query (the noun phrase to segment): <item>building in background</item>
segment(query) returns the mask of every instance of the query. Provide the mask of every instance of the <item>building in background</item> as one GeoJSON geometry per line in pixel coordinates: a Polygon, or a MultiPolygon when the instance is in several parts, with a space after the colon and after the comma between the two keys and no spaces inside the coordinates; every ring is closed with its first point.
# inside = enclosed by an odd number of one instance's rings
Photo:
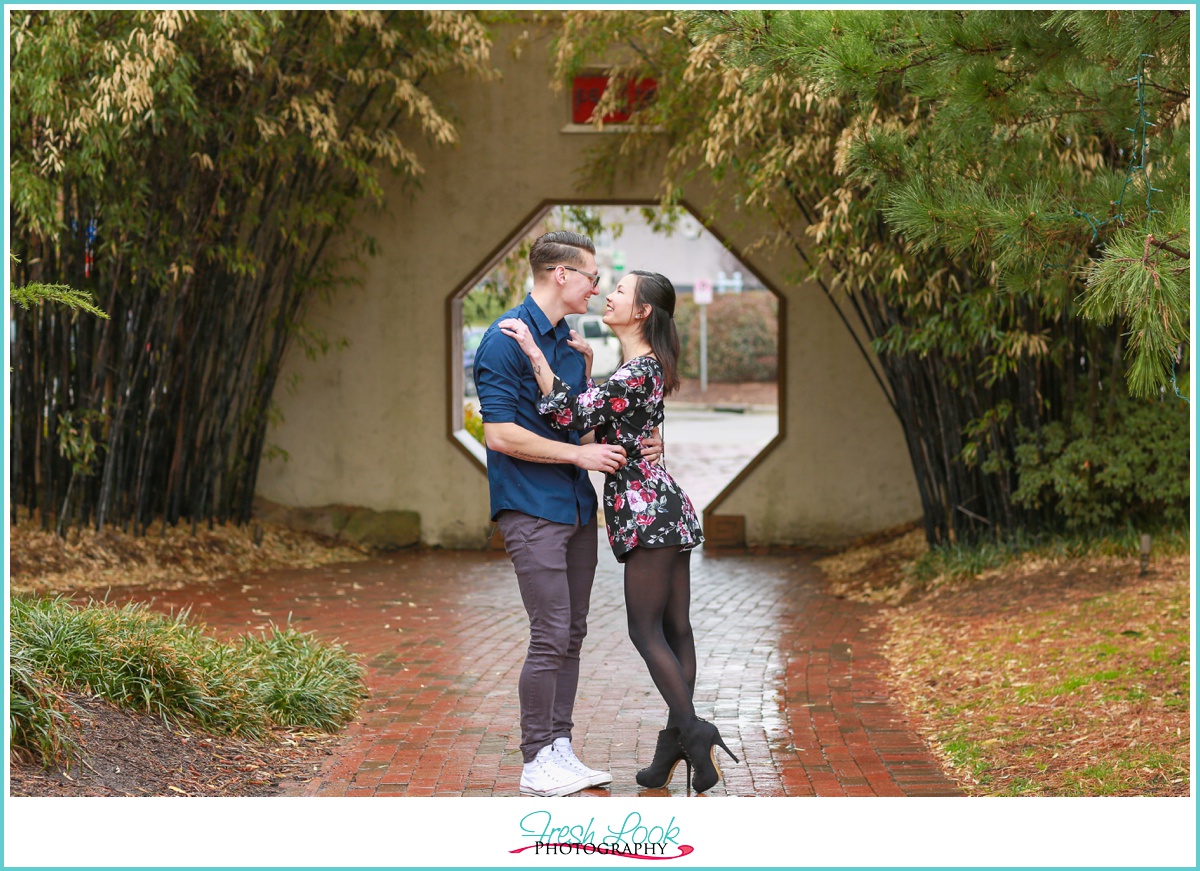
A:
{"type": "MultiPolygon", "coordinates": [[[[597,209],[606,227],[619,227],[621,232],[605,232],[597,241],[597,262],[603,272],[600,288],[603,294],[609,292],[625,272],[637,269],[659,272],[671,280],[678,294],[691,294],[697,280],[711,281],[717,293],[739,290],[766,290],[764,283],[692,215],[685,211],[671,234],[658,232],[645,220],[641,207],[603,206],[597,209]]],[[[593,309],[603,311],[602,297],[593,301],[593,309]]]]}

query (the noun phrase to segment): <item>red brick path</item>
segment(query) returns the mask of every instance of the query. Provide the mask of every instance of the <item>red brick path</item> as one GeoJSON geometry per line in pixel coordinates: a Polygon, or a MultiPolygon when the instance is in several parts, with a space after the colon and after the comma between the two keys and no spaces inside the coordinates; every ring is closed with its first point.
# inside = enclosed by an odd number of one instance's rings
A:
{"type": "MultiPolygon", "coordinates": [[[[370,562],[237,578],[207,586],[154,593],[156,608],[191,606],[194,615],[218,630],[242,632],[291,619],[297,627],[341,643],[364,656],[370,695],[339,749],[315,779],[289,790],[295,794],[331,796],[463,796],[516,795],[521,768],[516,687],[527,638],[527,624],[507,555],[493,552],[407,552],[370,562]]],[[[824,596],[807,556],[705,556],[701,550],[693,556],[693,618],[699,662],[696,711],[716,723],[742,763],[722,762],[725,779],[707,795],[958,795],[886,694],[877,642],[865,625],[870,608],[824,596]]],[[[685,795],[683,766],[667,789],[640,790],[633,774],[648,762],[667,711],[626,634],[620,570],[602,541],[575,715],[574,746],[587,764],[612,771],[612,789],[587,791],[589,795],[685,795]]]]}

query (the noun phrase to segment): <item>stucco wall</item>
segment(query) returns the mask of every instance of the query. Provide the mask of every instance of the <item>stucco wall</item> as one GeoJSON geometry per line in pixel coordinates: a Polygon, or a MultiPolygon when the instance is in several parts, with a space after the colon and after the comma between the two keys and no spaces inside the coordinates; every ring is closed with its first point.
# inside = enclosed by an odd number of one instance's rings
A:
{"type": "MultiPolygon", "coordinates": [[[[461,144],[453,149],[424,149],[420,154],[425,169],[421,189],[412,195],[390,179],[386,215],[364,211],[359,224],[377,239],[382,253],[366,263],[362,288],[341,293],[331,305],[314,304],[309,319],[333,338],[345,337],[349,345],[311,362],[293,347],[275,398],[285,418],[268,439],[286,451],[290,459],[265,461],[258,485],[260,496],[295,507],[340,503],[420,512],[424,543],[449,547],[482,547],[490,530],[486,476],[449,436],[451,418],[448,364],[452,332],[446,322],[446,299],[544,200],[654,199],[658,182],[651,166],[613,191],[581,191],[576,170],[597,135],[560,132],[569,118],[569,97],[549,92],[546,40],[535,39],[515,61],[501,39],[493,55],[505,78],[497,83],[445,82],[440,90],[459,120],[461,144]]],[[[900,429],[841,323],[816,287],[789,287],[785,260],[752,256],[746,263],[787,296],[785,441],[718,507],[721,514],[745,514],[749,543],[831,544],[919,516],[920,511],[900,429]]],[[[697,186],[687,194],[701,208],[711,194],[697,186]]],[[[750,240],[733,231],[722,233],[738,248],[750,240]]]]}
{"type": "MultiPolygon", "coordinates": [[[[785,320],[781,323],[783,368],[780,428],[784,439],[757,463],[748,476],[718,498],[712,513],[744,516],[746,540],[749,545],[786,544],[836,546],[863,535],[920,518],[921,506],[901,426],[837,310],[816,282],[793,280],[800,270],[794,256],[784,250],[756,253],[742,259],[785,299],[785,320]]],[[[724,241],[736,251],[744,250],[767,229],[733,216],[717,223],[724,241]]],[[[716,192],[699,183],[686,190],[690,202],[703,203],[713,200],[716,192]]],[[[855,316],[844,303],[850,324],[856,324],[855,316]]]]}

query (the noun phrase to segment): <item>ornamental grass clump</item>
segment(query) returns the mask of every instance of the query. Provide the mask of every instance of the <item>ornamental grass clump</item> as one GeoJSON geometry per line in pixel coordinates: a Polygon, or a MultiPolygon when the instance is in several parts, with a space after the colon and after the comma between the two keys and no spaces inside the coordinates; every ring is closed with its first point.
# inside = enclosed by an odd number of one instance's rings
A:
{"type": "Polygon", "coordinates": [[[81,755],[75,725],[71,720],[67,704],[62,694],[56,690],[46,676],[34,667],[26,651],[14,649],[10,661],[10,729],[12,750],[15,757],[37,760],[48,767],[57,760],[64,760],[68,766],[81,755]]]}
{"type": "Polygon", "coordinates": [[[171,615],[155,614],[139,603],[117,606],[97,602],[81,608],[63,599],[15,597],[11,609],[12,641],[10,691],[14,700],[10,714],[13,748],[29,752],[46,764],[70,758],[76,748],[64,693],[75,692],[98,696],[118,706],[214,733],[258,739],[277,724],[334,731],[354,717],[362,691],[362,670],[353,655],[287,627],[261,639],[245,638],[229,645],[205,634],[203,625],[189,623],[187,612],[171,615]]]}
{"type": "Polygon", "coordinates": [[[270,636],[259,639],[248,637],[243,641],[244,651],[255,659],[260,677],[255,686],[255,697],[274,723],[289,726],[308,726],[332,732],[355,716],[363,684],[363,671],[358,662],[338,645],[325,644],[288,626],[282,630],[274,626],[270,636]]]}

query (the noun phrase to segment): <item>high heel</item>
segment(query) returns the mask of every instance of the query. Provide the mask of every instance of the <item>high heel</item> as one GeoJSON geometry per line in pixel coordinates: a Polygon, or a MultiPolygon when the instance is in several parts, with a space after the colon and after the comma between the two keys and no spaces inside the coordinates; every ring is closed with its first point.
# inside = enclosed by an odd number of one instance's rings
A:
{"type": "Polygon", "coordinates": [[[686,762],[689,781],[691,776],[691,763],[687,759],[680,744],[680,728],[670,727],[659,731],[653,760],[649,766],[638,771],[635,779],[640,786],[647,788],[658,788],[667,786],[673,777],[674,771],[680,761],[686,762]]]}
{"type": "Polygon", "coordinates": [[[681,728],[680,741],[681,748],[696,771],[690,783],[697,793],[702,793],[713,787],[721,779],[722,774],[716,760],[714,747],[719,746],[736,762],[740,762],[725,744],[716,726],[709,722],[698,718],[681,728]]]}

